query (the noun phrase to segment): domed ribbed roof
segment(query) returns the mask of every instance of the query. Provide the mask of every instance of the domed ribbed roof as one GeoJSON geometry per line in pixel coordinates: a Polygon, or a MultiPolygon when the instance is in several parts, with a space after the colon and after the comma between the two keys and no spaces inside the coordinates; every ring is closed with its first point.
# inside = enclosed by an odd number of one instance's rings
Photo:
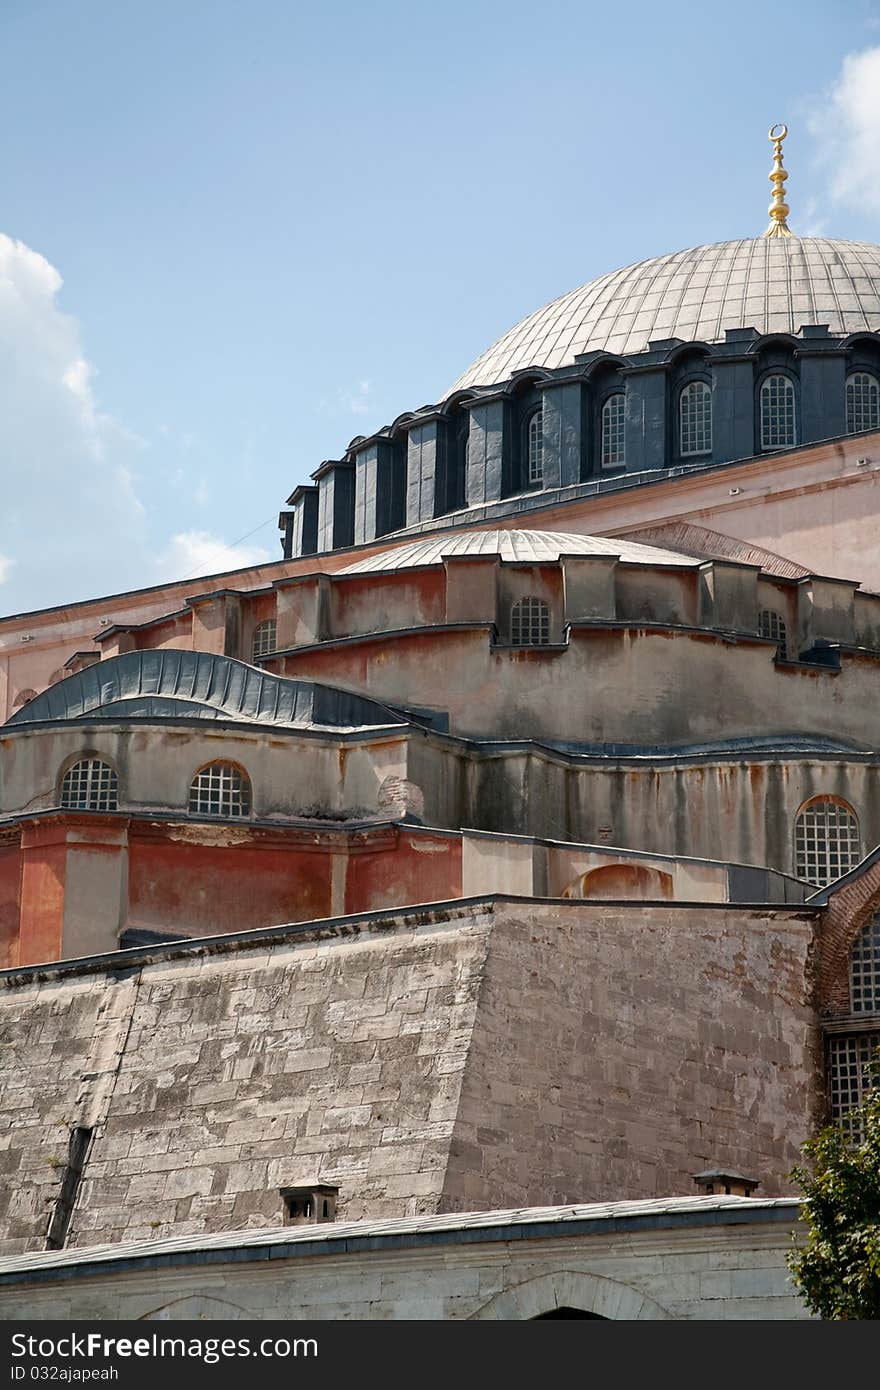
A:
{"type": "Polygon", "coordinates": [[[562,555],[612,556],[635,563],[692,567],[700,563],[697,559],[664,549],[615,538],[596,537],[570,533],[524,530],[467,531],[429,537],[371,557],[339,570],[339,575],[393,570],[440,564],[445,557],[495,555],[508,562],[538,562],[555,561],[562,555]]]}
{"type": "Polygon", "coordinates": [[[728,328],[753,327],[759,331],[796,333],[803,324],[827,324],[833,335],[880,328],[880,245],[814,237],[757,238],[706,245],[645,261],[605,275],[570,292],[528,316],[494,343],[454,384],[451,390],[501,382],[518,369],[533,366],[556,368],[573,363],[575,355],[600,350],[622,355],[643,351],[651,339],[722,341],[728,328]]]}

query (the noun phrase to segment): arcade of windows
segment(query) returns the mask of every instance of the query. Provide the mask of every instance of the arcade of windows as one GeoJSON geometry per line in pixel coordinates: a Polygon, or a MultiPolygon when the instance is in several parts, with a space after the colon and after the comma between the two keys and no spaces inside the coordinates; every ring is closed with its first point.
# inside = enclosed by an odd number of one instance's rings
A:
{"type": "Polygon", "coordinates": [[[880,913],[875,913],[855,939],[850,952],[849,966],[850,1012],[861,1021],[873,1021],[874,1027],[832,1034],[827,1039],[828,1085],[832,1119],[839,1122],[856,1139],[855,1126],[847,1121],[848,1114],[863,1098],[871,1082],[865,1068],[880,1046],[880,913]]]}
{"type": "MultiPolygon", "coordinates": [[[[214,761],[197,770],[189,789],[188,810],[200,815],[228,818],[246,817],[250,815],[252,798],[250,781],[246,773],[236,765],[225,761],[214,761]]],[[[106,812],[119,810],[119,787],[117,773],[111,765],[96,757],[89,757],[76,762],[65,771],[60,788],[60,804],[63,809],[106,812]]]]}
{"type": "MultiPolygon", "coordinates": [[[[763,452],[796,446],[798,431],[796,391],[793,379],[784,372],[774,372],[763,378],[758,391],[759,447],[763,452]]],[[[684,385],[678,393],[677,431],[679,456],[687,458],[711,455],[713,444],[713,407],[711,386],[704,380],[693,380],[684,385]]],[[[845,386],[846,434],[880,429],[880,382],[872,373],[860,370],[848,374],[845,386]]],[[[625,466],[625,393],[617,390],[601,406],[599,451],[600,465],[604,471],[625,466]]],[[[525,455],[524,482],[527,487],[540,487],[544,481],[543,412],[539,407],[528,418],[525,428],[525,455]]]]}

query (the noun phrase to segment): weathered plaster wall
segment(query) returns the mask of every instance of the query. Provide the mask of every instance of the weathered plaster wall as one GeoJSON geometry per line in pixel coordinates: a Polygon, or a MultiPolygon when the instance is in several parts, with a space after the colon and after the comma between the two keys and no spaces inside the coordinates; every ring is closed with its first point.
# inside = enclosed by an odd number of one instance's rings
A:
{"type": "Polygon", "coordinates": [[[60,1189],[71,1126],[95,1126],[94,1140],[68,1238],[71,1245],[277,1224],[281,1215],[279,1187],[323,1181],[339,1184],[342,1219],[689,1192],[694,1171],[727,1162],[760,1179],[766,1194],[778,1193],[819,1100],[815,1018],[807,1001],[814,915],[806,910],[567,902],[489,902],[269,933],[260,942],[162,948],[104,967],[47,970],[5,978],[0,1005],[0,1137],[7,1184],[0,1194],[0,1254],[40,1248],[60,1189]]]}
{"type": "Polygon", "coordinates": [[[702,631],[580,626],[573,628],[567,649],[492,646],[487,628],[423,629],[391,638],[372,638],[311,648],[279,657],[274,664],[281,674],[324,682],[382,701],[448,711],[451,731],[472,736],[675,746],[699,739],[749,737],[786,733],[818,734],[852,741],[858,747],[880,745],[880,710],[874,697],[878,674],[877,658],[844,655],[840,672],[813,665],[780,665],[775,662],[775,643],[722,637],[702,631]]]}

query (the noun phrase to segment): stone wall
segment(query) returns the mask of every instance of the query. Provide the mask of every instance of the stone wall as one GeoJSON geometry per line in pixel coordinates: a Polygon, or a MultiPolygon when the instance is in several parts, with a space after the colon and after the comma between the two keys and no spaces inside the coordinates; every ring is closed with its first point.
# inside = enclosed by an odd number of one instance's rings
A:
{"type": "Polygon", "coordinates": [[[0,1255],[41,1249],[63,1188],[71,1129],[90,1128],[94,1135],[67,1237],[68,1246],[276,1225],[282,1220],[281,1186],[338,1184],[341,1219],[376,1218],[491,1207],[674,1195],[692,1190],[692,1173],[711,1164],[730,1164],[761,1180],[763,1194],[778,1193],[820,1098],[809,972],[815,915],[809,909],[488,900],[168,946],[0,975],[0,1021],[4,1042],[0,1083],[0,1255]]]}

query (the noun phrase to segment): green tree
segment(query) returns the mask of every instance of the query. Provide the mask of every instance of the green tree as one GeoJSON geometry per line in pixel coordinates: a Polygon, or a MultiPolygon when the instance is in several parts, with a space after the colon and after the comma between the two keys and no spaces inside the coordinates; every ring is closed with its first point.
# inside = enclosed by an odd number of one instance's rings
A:
{"type": "Polygon", "coordinates": [[[807,1238],[788,1255],[788,1267],[809,1310],[826,1320],[880,1319],[880,1052],[870,1065],[870,1086],[860,1104],[848,1112],[846,1126],[839,1123],[828,1125],[802,1147],[811,1168],[796,1166],[790,1175],[803,1192],[801,1215],[808,1228],[807,1238]]]}

